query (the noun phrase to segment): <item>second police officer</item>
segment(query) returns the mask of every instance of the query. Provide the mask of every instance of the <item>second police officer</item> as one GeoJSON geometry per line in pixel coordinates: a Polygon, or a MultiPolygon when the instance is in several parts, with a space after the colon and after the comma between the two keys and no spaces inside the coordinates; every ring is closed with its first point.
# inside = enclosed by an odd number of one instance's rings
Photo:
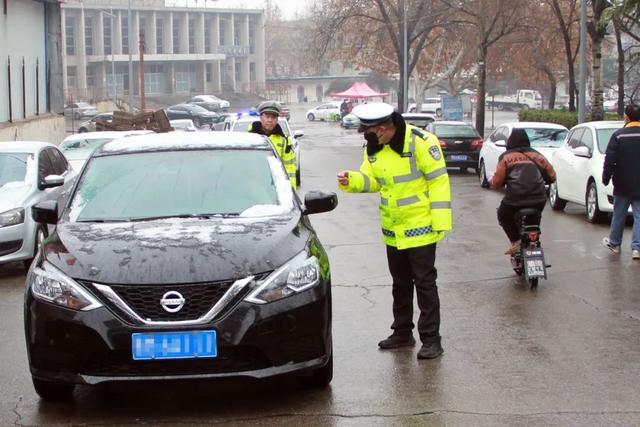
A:
{"type": "Polygon", "coordinates": [[[280,108],[276,101],[264,101],[258,107],[258,111],[260,115],[260,120],[252,123],[249,127],[249,132],[265,135],[270,141],[282,162],[288,175],[293,188],[297,189],[297,166],[295,153],[291,138],[286,136],[278,122],[280,114],[280,108]]]}
{"type": "Polygon", "coordinates": [[[451,190],[445,162],[437,137],[405,123],[401,115],[393,110],[393,106],[383,103],[372,103],[355,107],[352,113],[360,119],[361,125],[360,130],[367,142],[363,160],[359,171],[343,171],[338,174],[338,182],[343,191],[359,193],[380,192],[380,208],[383,239],[386,245],[388,265],[392,277],[393,313],[392,334],[378,344],[382,350],[416,345],[413,335],[413,294],[415,286],[419,310],[418,331],[422,346],[417,355],[418,359],[432,359],[440,356],[443,352],[439,330],[440,324],[440,302],[436,284],[437,272],[435,267],[436,245],[452,227],[451,190]]]}

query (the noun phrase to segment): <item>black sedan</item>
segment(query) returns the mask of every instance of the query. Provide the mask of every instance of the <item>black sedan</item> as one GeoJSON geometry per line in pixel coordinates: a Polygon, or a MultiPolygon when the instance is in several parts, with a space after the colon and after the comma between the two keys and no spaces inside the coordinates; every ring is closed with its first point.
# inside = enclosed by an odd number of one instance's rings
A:
{"type": "Polygon", "coordinates": [[[196,127],[200,127],[204,125],[208,125],[211,127],[215,124],[225,119],[224,117],[216,113],[197,105],[184,103],[185,104],[179,104],[168,107],[165,111],[169,120],[182,119],[191,119],[196,127]]]}
{"type": "Polygon", "coordinates": [[[309,221],[308,215],[332,210],[338,204],[334,193],[308,192],[303,206],[293,189],[278,157],[265,137],[250,133],[216,132],[152,134],[111,141],[93,153],[59,218],[55,201],[42,202],[31,209],[36,222],[56,225],[55,231],[44,243],[27,276],[24,310],[27,348],[34,387],[43,400],[70,398],[76,385],[115,381],[204,378],[239,376],[259,378],[295,372],[307,385],[323,387],[332,380],[331,283],[328,257],[309,221]]]}
{"type": "Polygon", "coordinates": [[[437,136],[446,161],[447,167],[458,167],[464,173],[469,167],[477,171],[479,154],[483,144],[483,139],[472,125],[468,123],[456,121],[440,121],[431,123],[425,130],[437,136]]]}

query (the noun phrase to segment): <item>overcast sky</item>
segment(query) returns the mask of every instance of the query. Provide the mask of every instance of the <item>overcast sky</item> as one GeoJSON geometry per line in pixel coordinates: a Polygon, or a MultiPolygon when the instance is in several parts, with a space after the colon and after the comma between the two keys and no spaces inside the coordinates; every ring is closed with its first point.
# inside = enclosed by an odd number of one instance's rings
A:
{"type": "MultiPolygon", "coordinates": [[[[278,5],[282,12],[284,19],[292,19],[296,13],[300,14],[308,10],[311,0],[272,0],[274,4],[278,5]]],[[[263,9],[265,5],[265,0],[218,0],[217,3],[220,7],[226,7],[237,8],[242,7],[259,8],[263,9]]]]}

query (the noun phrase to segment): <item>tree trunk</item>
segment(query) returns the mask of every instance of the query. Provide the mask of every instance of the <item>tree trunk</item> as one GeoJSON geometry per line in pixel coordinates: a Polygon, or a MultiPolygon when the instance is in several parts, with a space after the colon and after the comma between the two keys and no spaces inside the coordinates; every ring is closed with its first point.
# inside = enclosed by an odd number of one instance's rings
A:
{"type": "Polygon", "coordinates": [[[569,111],[576,112],[576,94],[577,90],[576,86],[575,67],[575,63],[573,59],[571,54],[569,52],[568,57],[569,87],[569,111]]]}
{"type": "Polygon", "coordinates": [[[478,65],[478,82],[477,91],[476,114],[476,129],[481,136],[484,137],[485,121],[485,104],[486,82],[486,67],[487,47],[483,45],[479,48],[478,65]]]}
{"type": "Polygon", "coordinates": [[[549,97],[548,108],[552,111],[555,107],[555,101],[557,89],[557,83],[553,74],[548,74],[549,84],[550,85],[549,90],[549,97]]]}
{"type": "Polygon", "coordinates": [[[600,121],[604,119],[603,102],[602,71],[601,65],[602,59],[601,48],[602,50],[602,38],[598,37],[592,38],[592,89],[591,112],[591,121],[600,121]]]}
{"type": "Polygon", "coordinates": [[[614,26],[618,56],[617,61],[618,64],[617,75],[618,95],[617,112],[619,116],[623,116],[624,112],[624,102],[625,92],[624,88],[625,84],[625,53],[622,45],[621,34],[621,27],[619,19],[614,18],[613,22],[614,26]]]}

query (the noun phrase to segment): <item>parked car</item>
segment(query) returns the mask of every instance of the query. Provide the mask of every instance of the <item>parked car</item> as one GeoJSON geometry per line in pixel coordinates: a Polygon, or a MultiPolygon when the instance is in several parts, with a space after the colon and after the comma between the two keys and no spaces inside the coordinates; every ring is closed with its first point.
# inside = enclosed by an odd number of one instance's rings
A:
{"type": "Polygon", "coordinates": [[[603,103],[603,108],[605,112],[617,113],[618,109],[618,100],[616,99],[610,99],[608,100],[604,100],[603,103]]]}
{"type": "Polygon", "coordinates": [[[559,124],[540,122],[509,122],[498,126],[484,142],[479,154],[478,174],[481,186],[484,188],[489,188],[489,180],[495,173],[499,157],[506,149],[506,143],[511,133],[512,129],[517,128],[524,129],[530,139],[531,147],[535,149],[543,155],[551,163],[553,154],[562,144],[568,132],[567,128],[559,124]]]}
{"type": "MultiPolygon", "coordinates": [[[[304,136],[304,131],[291,131],[288,120],[279,116],[278,123],[282,129],[285,136],[287,137],[291,137],[296,158],[296,176],[297,186],[299,187],[301,183],[301,171],[300,167],[301,165],[299,144],[298,139],[304,136]]],[[[243,115],[234,119],[225,130],[229,130],[235,132],[247,132],[251,123],[259,119],[259,117],[252,115],[243,115]]]]}
{"type": "Polygon", "coordinates": [[[320,120],[328,121],[334,117],[340,118],[340,103],[336,102],[329,102],[317,106],[311,109],[306,112],[306,117],[309,121],[320,120]]]}
{"type": "Polygon", "coordinates": [[[241,376],[259,378],[295,373],[311,386],[323,387],[332,380],[331,285],[329,259],[307,217],[311,214],[330,211],[338,204],[335,193],[308,192],[302,205],[268,139],[256,134],[224,132],[174,132],[139,136],[108,142],[93,153],[58,220],[56,202],[38,203],[31,212],[39,224],[57,224],[27,276],[24,306],[26,347],[34,388],[44,400],[70,398],[75,385],[117,381],[210,378],[241,376]]]}
{"type": "Polygon", "coordinates": [[[79,119],[85,117],[94,117],[97,113],[96,107],[86,102],[68,103],[64,108],[64,116],[71,116],[75,119],[79,119]]]}
{"type": "MultiPolygon", "coordinates": [[[[421,104],[421,112],[434,114],[438,117],[442,117],[442,106],[440,97],[432,97],[430,98],[425,98],[421,104]]],[[[408,110],[411,114],[417,112],[417,103],[413,103],[408,106],[408,110]]]]}
{"type": "MultiPolygon", "coordinates": [[[[280,101],[274,101],[277,102],[280,108],[280,117],[287,119],[285,120],[290,120],[290,110],[289,106],[285,103],[280,101]]],[[[258,115],[258,108],[260,104],[256,104],[250,109],[248,113],[258,115]]]]}
{"type": "Polygon", "coordinates": [[[406,122],[419,128],[424,129],[430,124],[436,121],[436,117],[435,114],[427,113],[403,113],[402,116],[406,122]]]}
{"type": "Polygon", "coordinates": [[[198,95],[189,100],[187,103],[191,104],[198,105],[210,111],[216,112],[223,111],[227,111],[230,107],[229,101],[221,99],[214,95],[198,95]]]}
{"type": "Polygon", "coordinates": [[[346,129],[354,128],[358,128],[360,126],[360,122],[359,118],[355,115],[351,113],[344,116],[341,121],[341,126],[346,129]]]}
{"type": "Polygon", "coordinates": [[[153,131],[143,130],[136,130],[134,131],[112,131],[90,132],[72,135],[65,138],[61,143],[59,147],[66,159],[76,171],[80,171],[94,150],[104,143],[120,138],[149,133],[153,131]]]}
{"type": "Polygon", "coordinates": [[[89,120],[81,123],[78,129],[78,133],[91,132],[96,132],[96,120],[103,120],[109,122],[113,122],[113,112],[107,112],[105,113],[100,113],[94,116],[89,120]]]}
{"type": "Polygon", "coordinates": [[[583,123],[572,128],[561,147],[553,155],[552,164],[557,174],[557,181],[550,185],[549,194],[550,205],[555,210],[563,210],[569,200],[584,206],[587,220],[593,223],[603,222],[607,220],[608,214],[613,211],[613,184],[604,186],[601,181],[606,149],[612,134],[625,124],[621,121],[599,121],[583,123]]]}
{"type": "Polygon", "coordinates": [[[473,125],[464,122],[454,121],[441,121],[430,123],[425,130],[437,136],[446,161],[447,167],[459,167],[462,172],[466,172],[468,168],[473,168],[477,172],[479,157],[479,153],[483,145],[483,140],[473,125]]]}
{"type": "Polygon", "coordinates": [[[37,223],[31,218],[30,207],[42,201],[56,200],[69,191],[76,173],[55,145],[43,142],[16,141],[0,142],[0,264],[23,260],[27,269],[39,247],[48,234],[47,226],[37,223]]]}
{"type": "Polygon", "coordinates": [[[173,129],[177,131],[181,131],[194,132],[198,130],[194,125],[192,120],[190,119],[177,119],[175,120],[170,120],[170,124],[173,129]]]}
{"type": "Polygon", "coordinates": [[[169,120],[182,119],[191,119],[196,127],[200,127],[204,125],[212,126],[225,118],[216,113],[208,110],[200,106],[192,104],[178,104],[168,107],[165,111],[169,120]]]}

